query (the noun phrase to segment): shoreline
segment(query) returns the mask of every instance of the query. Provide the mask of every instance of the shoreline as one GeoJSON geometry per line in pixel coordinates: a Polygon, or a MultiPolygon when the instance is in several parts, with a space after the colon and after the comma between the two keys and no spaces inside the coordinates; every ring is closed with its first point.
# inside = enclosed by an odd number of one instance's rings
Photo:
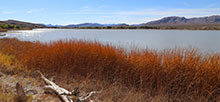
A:
{"type": "Polygon", "coordinates": [[[170,28],[148,28],[150,29],[146,28],[147,29],[141,28],[134,29],[130,28],[109,28],[111,29],[106,28],[92,27],[84,27],[74,28],[58,27],[45,27],[43,28],[32,28],[16,29],[0,29],[0,33],[3,33],[16,30],[27,30],[42,29],[73,29],[88,30],[170,30],[179,31],[177,30],[182,31],[220,31],[220,27],[219,29],[213,29],[215,28],[210,29],[206,29],[198,28],[194,29],[182,28],[168,29],[170,28]]]}
{"type": "Polygon", "coordinates": [[[50,27],[52,28],[48,27],[50,28],[35,28],[31,30],[38,29],[72,29],[87,30],[173,30],[176,31],[174,30],[187,31],[220,31],[220,29],[103,29],[89,28],[58,28],[50,27]]]}

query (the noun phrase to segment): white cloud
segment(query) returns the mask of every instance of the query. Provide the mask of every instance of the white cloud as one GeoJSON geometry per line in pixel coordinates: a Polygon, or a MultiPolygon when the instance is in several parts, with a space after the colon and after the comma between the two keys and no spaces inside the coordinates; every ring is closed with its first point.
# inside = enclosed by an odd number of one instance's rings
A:
{"type": "Polygon", "coordinates": [[[13,14],[18,13],[18,11],[2,11],[2,14],[13,14]]]}
{"type": "Polygon", "coordinates": [[[11,11],[7,10],[2,10],[2,12],[0,12],[1,13],[6,15],[13,14],[30,14],[44,10],[42,8],[40,9],[31,9],[26,11],[22,10],[9,10],[11,11]]]}
{"type": "Polygon", "coordinates": [[[44,10],[42,8],[40,9],[33,9],[26,11],[26,13],[31,14],[37,12],[44,10]]]}
{"type": "Polygon", "coordinates": [[[178,16],[193,17],[204,16],[213,15],[220,14],[220,8],[209,8],[205,9],[147,9],[143,10],[131,11],[124,11],[116,13],[119,15],[132,16],[158,16],[162,17],[167,16],[178,16]]]}
{"type": "Polygon", "coordinates": [[[34,12],[33,10],[28,10],[27,13],[30,14],[34,12]]]}
{"type": "Polygon", "coordinates": [[[149,21],[161,19],[162,17],[173,16],[183,16],[188,18],[193,17],[198,17],[214,15],[220,14],[220,8],[206,8],[198,9],[200,8],[194,9],[186,9],[182,8],[174,9],[163,9],[165,8],[151,9],[138,10],[130,11],[109,11],[101,9],[95,8],[85,7],[83,7],[77,10],[74,10],[70,12],[63,13],[60,15],[77,15],[83,18],[88,19],[88,17],[92,17],[94,18],[90,18],[94,21],[102,23],[125,23],[132,24],[145,23],[149,21]]]}
{"type": "Polygon", "coordinates": [[[111,12],[109,11],[103,10],[103,8],[107,8],[109,6],[105,5],[101,5],[96,7],[84,6],[80,8],[65,12],[59,14],[62,15],[102,15],[115,14],[115,12],[111,12]]]}
{"type": "Polygon", "coordinates": [[[180,16],[191,17],[204,16],[220,14],[220,8],[215,8],[197,9],[165,9],[147,9],[143,10],[129,11],[105,11],[97,9],[92,9],[88,7],[83,7],[82,9],[64,13],[63,14],[80,15],[101,15],[106,16],[104,15],[119,16],[141,16],[152,17],[158,16],[162,17],[167,16],[180,16]]]}

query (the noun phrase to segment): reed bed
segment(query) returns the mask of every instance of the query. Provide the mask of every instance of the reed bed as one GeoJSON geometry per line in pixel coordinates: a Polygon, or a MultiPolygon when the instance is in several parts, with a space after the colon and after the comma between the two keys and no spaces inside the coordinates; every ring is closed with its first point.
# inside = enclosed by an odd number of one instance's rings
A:
{"type": "Polygon", "coordinates": [[[157,96],[162,94],[166,96],[166,99],[177,102],[184,101],[216,102],[219,101],[220,91],[220,56],[218,53],[210,54],[203,54],[193,48],[191,49],[183,49],[179,48],[173,49],[165,49],[160,51],[148,49],[142,50],[132,50],[128,52],[121,48],[117,48],[108,44],[102,44],[96,41],[72,40],[61,40],[49,43],[31,42],[27,42],[6,38],[4,39],[0,39],[0,51],[8,55],[12,55],[23,64],[23,65],[31,70],[39,70],[52,76],[52,75],[59,76],[69,82],[74,78],[83,77],[91,79],[102,80],[111,83],[117,82],[122,84],[127,87],[135,88],[136,91],[142,93],[148,93],[145,97],[151,96],[152,97],[157,96]]]}

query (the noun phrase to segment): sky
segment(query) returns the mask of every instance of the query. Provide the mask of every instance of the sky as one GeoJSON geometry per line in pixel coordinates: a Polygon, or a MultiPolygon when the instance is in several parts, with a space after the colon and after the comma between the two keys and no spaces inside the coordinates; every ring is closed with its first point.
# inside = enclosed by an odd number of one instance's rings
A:
{"type": "Polygon", "coordinates": [[[36,23],[53,24],[58,24],[65,25],[70,24],[87,23],[85,22],[94,23],[108,24],[121,23],[135,24],[144,23],[154,20],[157,20],[164,17],[171,16],[178,16],[190,18],[191,17],[196,17],[216,15],[220,15],[220,0],[1,0],[0,5],[0,20],[6,20],[11,19],[32,22],[36,23]]]}

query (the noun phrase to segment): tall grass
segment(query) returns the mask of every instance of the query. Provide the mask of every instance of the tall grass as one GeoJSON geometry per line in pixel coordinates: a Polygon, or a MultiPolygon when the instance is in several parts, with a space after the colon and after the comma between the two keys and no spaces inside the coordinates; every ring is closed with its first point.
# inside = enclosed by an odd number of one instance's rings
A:
{"type": "Polygon", "coordinates": [[[162,51],[152,50],[148,49],[139,51],[132,50],[130,53],[124,50],[110,45],[109,44],[105,45],[95,41],[94,42],[81,40],[62,40],[48,43],[32,42],[23,42],[16,39],[0,39],[0,51],[9,55],[13,55],[24,65],[33,70],[40,70],[45,73],[60,76],[66,80],[71,80],[77,77],[86,77],[92,79],[104,80],[110,82],[119,82],[125,86],[134,88],[142,93],[148,92],[151,96],[155,96],[163,94],[173,101],[218,101],[220,94],[220,56],[218,53],[214,54],[207,54],[205,55],[200,53],[195,49],[166,49],[162,51]]]}

